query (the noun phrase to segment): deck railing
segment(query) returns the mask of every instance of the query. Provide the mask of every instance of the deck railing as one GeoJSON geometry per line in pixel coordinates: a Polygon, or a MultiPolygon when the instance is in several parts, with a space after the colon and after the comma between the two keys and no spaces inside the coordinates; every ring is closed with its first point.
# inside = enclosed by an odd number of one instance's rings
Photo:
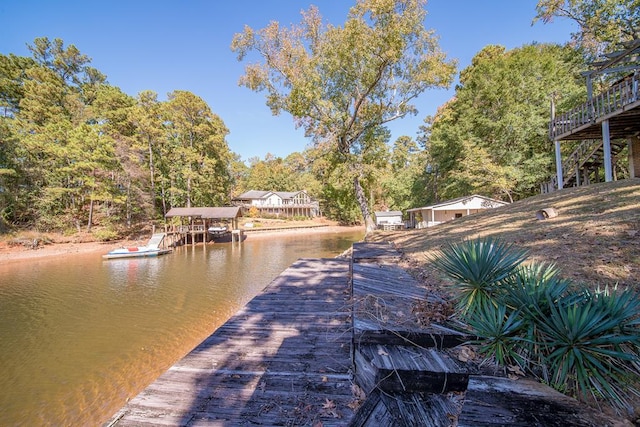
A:
{"type": "Polygon", "coordinates": [[[568,112],[559,115],[551,120],[549,127],[549,135],[552,140],[556,140],[558,136],[571,133],[574,130],[584,125],[593,124],[599,119],[624,109],[628,105],[632,104],[640,100],[639,84],[640,78],[640,73],[636,72],[630,77],[611,87],[606,91],[600,94],[578,107],[568,112]]]}

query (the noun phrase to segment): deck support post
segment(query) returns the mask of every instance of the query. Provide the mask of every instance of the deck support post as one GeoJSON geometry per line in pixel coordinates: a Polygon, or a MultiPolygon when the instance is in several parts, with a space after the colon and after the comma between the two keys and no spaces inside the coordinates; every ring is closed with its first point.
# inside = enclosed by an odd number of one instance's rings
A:
{"type": "Polygon", "coordinates": [[[609,182],[613,181],[612,166],[612,161],[610,140],[609,123],[608,119],[602,122],[602,128],[603,146],[604,156],[605,178],[605,182],[609,182]]]}
{"type": "Polygon", "coordinates": [[[628,138],[629,164],[629,172],[631,178],[640,178],[640,136],[636,136],[628,138]]]}
{"type": "Polygon", "coordinates": [[[556,166],[557,182],[558,191],[563,188],[563,173],[561,153],[560,147],[560,143],[559,139],[554,141],[555,149],[556,166]]]}

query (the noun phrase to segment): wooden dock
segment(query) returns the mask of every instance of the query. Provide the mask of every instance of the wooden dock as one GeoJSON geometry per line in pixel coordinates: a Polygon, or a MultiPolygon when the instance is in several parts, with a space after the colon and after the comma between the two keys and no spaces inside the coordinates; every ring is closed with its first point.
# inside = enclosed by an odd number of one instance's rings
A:
{"type": "Polygon", "coordinates": [[[412,426],[442,427],[447,426],[616,426],[631,425],[607,417],[531,379],[513,380],[474,373],[448,350],[469,338],[445,325],[418,326],[410,321],[411,307],[415,302],[432,298],[420,284],[398,266],[399,254],[391,245],[358,242],[354,247],[351,261],[338,259],[301,259],[286,270],[240,311],[119,411],[106,425],[111,426],[347,426],[351,427],[412,426]]]}
{"type": "Polygon", "coordinates": [[[197,347],[126,405],[107,425],[120,426],[169,426],[304,425],[345,426],[354,415],[351,368],[351,345],[349,293],[349,261],[336,259],[301,259],[280,275],[259,295],[197,347]]]}

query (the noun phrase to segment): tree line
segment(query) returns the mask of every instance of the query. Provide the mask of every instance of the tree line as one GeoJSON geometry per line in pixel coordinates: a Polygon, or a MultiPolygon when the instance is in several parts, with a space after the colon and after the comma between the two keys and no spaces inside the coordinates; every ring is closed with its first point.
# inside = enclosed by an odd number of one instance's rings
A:
{"type": "Polygon", "coordinates": [[[392,142],[385,123],[417,112],[411,102],[423,91],[452,84],[456,65],[439,50],[435,36],[424,28],[425,4],[423,0],[362,0],[353,7],[343,27],[326,25],[315,8],[304,13],[301,25],[285,31],[275,23],[259,32],[249,28],[235,36],[231,47],[241,60],[254,53],[265,60],[248,66],[240,82],[252,90],[267,91],[267,102],[274,112],[289,111],[313,140],[308,148],[283,159],[269,155],[244,162],[226,143],[227,127],[201,98],[187,91],[172,91],[163,102],[153,90],[130,96],[107,82],[106,76],[92,66],[88,56],[59,39],[38,38],[29,46],[31,57],[0,54],[0,228],[31,227],[40,230],[90,230],[97,225],[108,236],[137,223],[160,219],[173,206],[227,206],[233,197],[251,189],[290,191],[304,189],[320,201],[324,215],[346,223],[371,223],[371,210],[403,210],[473,193],[513,201],[535,194],[540,183],[553,172],[553,153],[547,135],[550,99],[563,111],[584,101],[585,89],[580,73],[603,41],[638,39],[637,0],[586,0],[570,3],[574,9],[561,8],[563,2],[539,1],[538,19],[569,16],[607,32],[604,37],[584,26],[566,46],[533,43],[509,51],[500,46],[486,46],[460,74],[454,97],[424,122],[415,139],[405,135],[392,142]],[[603,10],[588,7],[597,3],[612,6],[603,10]],[[620,25],[609,25],[615,18],[620,25]]]}

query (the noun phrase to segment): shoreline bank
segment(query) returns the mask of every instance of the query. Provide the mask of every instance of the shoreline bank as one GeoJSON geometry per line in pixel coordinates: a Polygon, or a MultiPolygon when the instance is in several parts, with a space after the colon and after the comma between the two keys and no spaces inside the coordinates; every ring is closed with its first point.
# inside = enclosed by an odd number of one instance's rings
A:
{"type": "MultiPolygon", "coordinates": [[[[122,240],[111,242],[54,243],[47,244],[33,249],[21,245],[11,246],[5,242],[0,242],[0,265],[4,265],[29,260],[36,260],[98,252],[106,253],[113,249],[121,247],[144,245],[145,242],[137,241],[122,240]]],[[[331,225],[319,227],[294,227],[272,228],[267,230],[253,229],[244,233],[247,239],[255,240],[273,237],[274,235],[287,236],[301,234],[340,233],[361,230],[365,231],[363,226],[337,226],[331,225]]],[[[216,244],[210,242],[209,245],[216,244]]]]}

